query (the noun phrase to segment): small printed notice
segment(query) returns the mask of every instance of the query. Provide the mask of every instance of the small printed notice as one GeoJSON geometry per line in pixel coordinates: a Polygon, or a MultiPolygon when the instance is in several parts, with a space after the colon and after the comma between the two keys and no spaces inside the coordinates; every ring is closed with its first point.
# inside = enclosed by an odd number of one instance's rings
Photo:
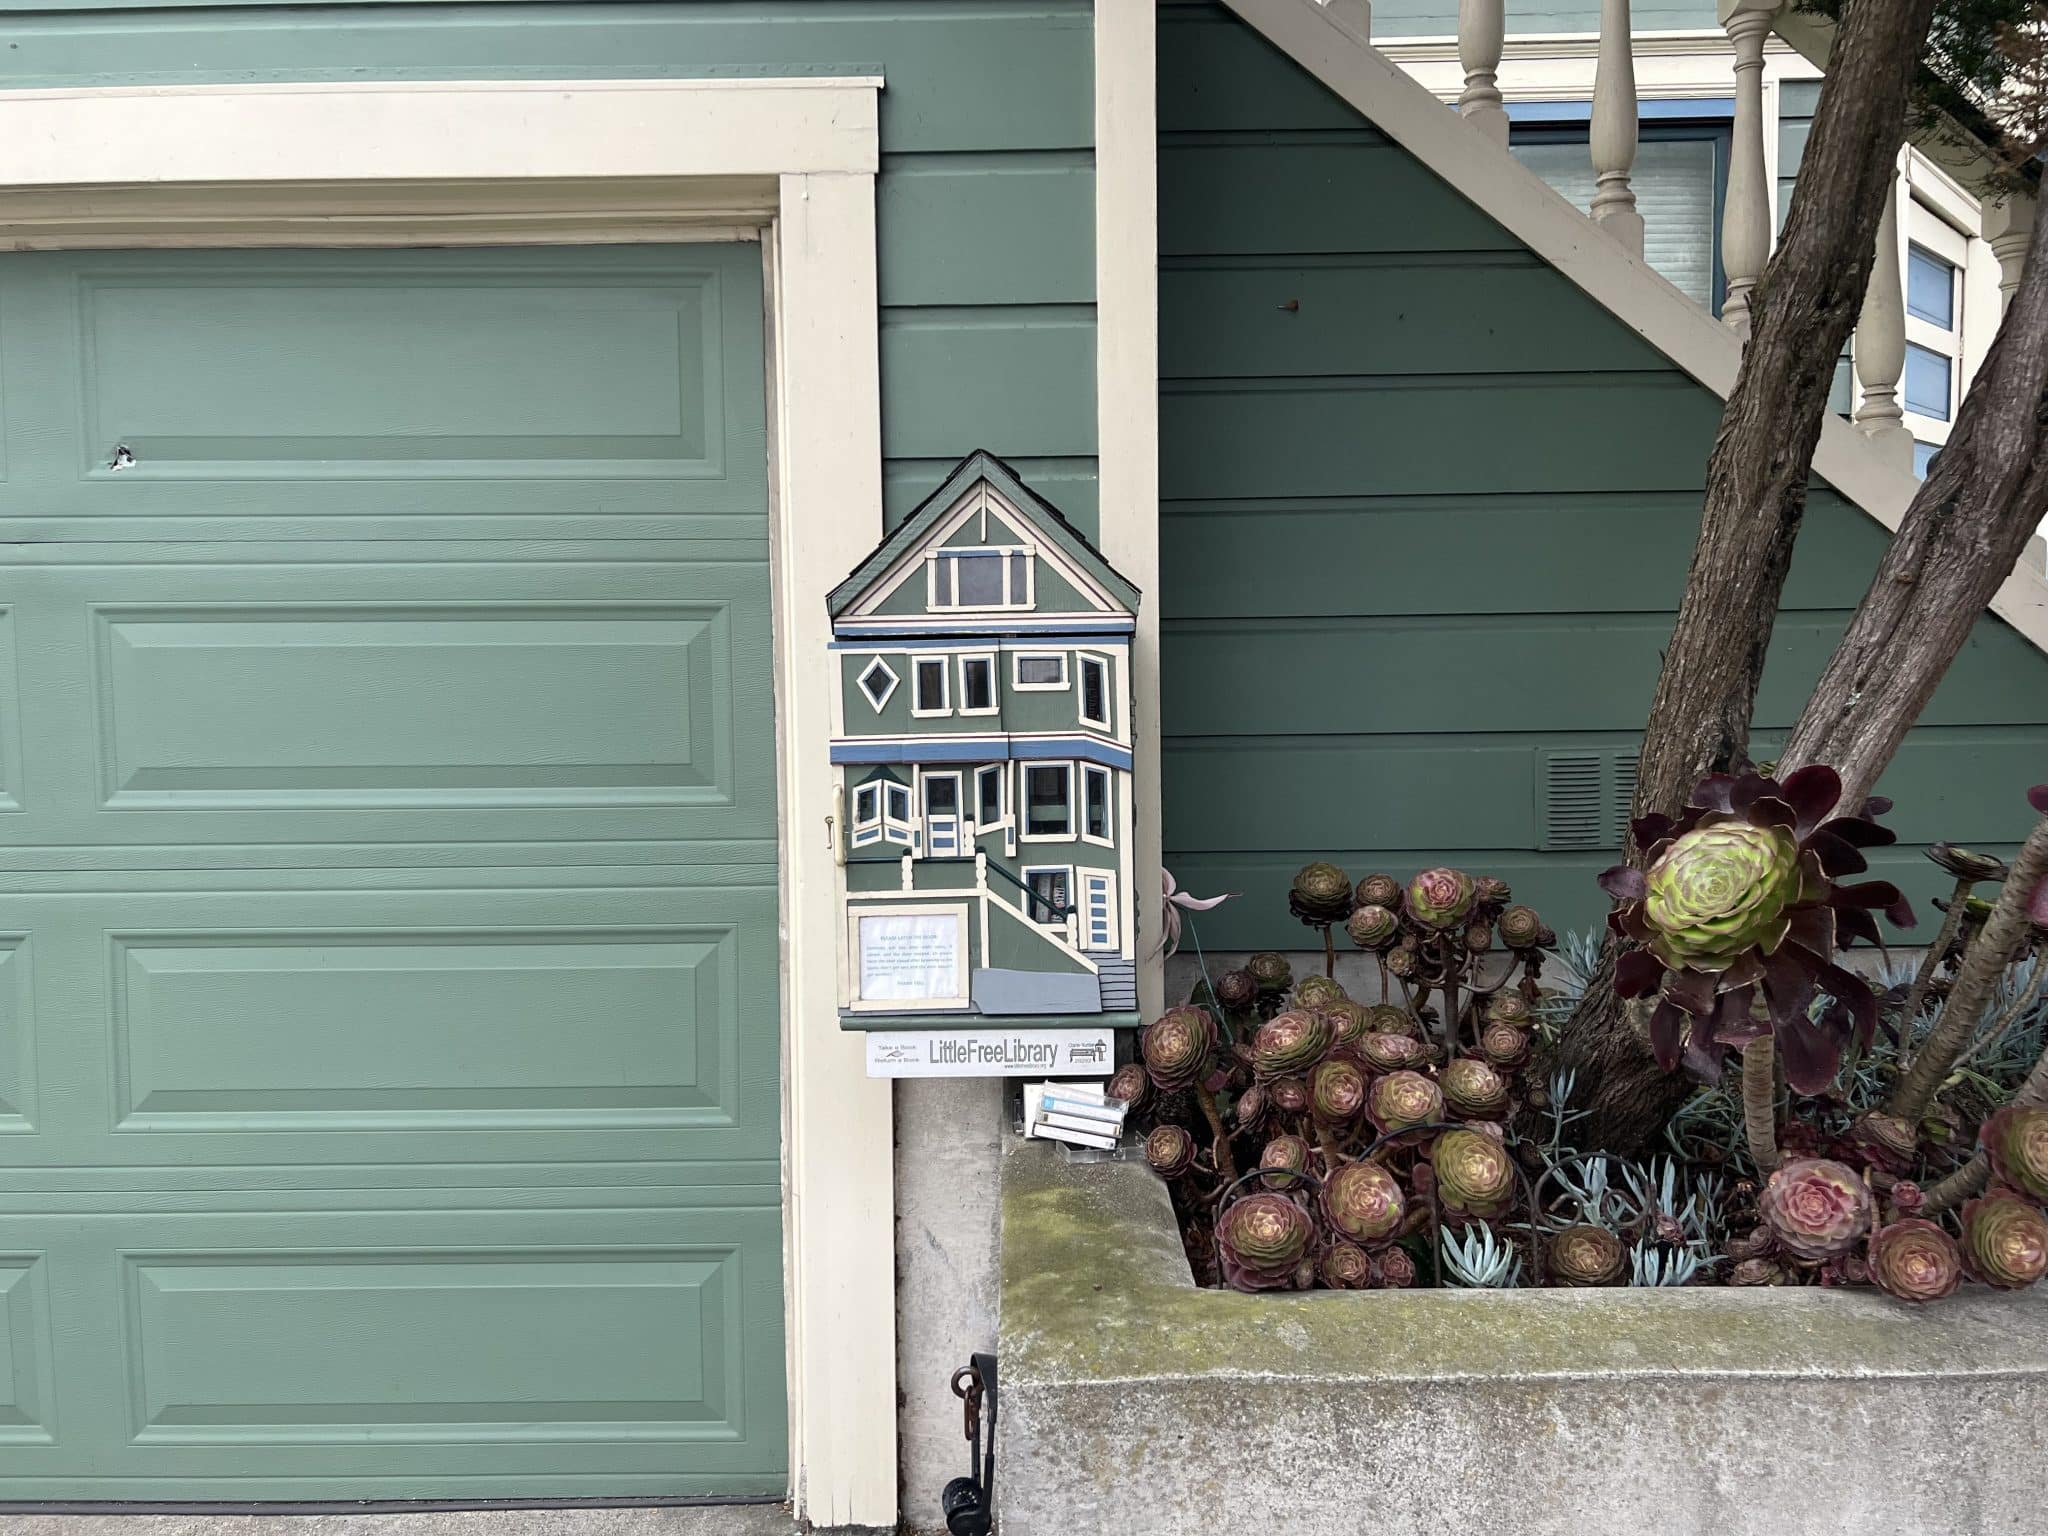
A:
{"type": "Polygon", "coordinates": [[[1066,1076],[1107,1077],[1114,1068],[1113,1030],[1106,1028],[1065,1029],[882,1031],[866,1034],[868,1076],[881,1078],[914,1077],[1066,1076]]]}
{"type": "Polygon", "coordinates": [[[955,912],[861,915],[858,920],[859,998],[864,1002],[922,1003],[963,1001],[968,993],[963,974],[962,916],[955,912]]]}

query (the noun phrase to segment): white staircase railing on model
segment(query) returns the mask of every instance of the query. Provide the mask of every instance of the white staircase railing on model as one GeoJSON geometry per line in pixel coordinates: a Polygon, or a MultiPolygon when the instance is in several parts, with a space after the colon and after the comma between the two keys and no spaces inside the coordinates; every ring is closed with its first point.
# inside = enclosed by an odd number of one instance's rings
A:
{"type": "MultiPolygon", "coordinates": [[[[1785,8],[1781,0],[1719,0],[1721,22],[1733,48],[1734,108],[1721,237],[1725,291],[1721,319],[1739,335],[1748,335],[1751,295],[1774,245],[1770,172],[1765,143],[1763,99],[1765,45],[1785,8]]],[[[1597,184],[1590,211],[1594,220],[1639,259],[1644,253],[1644,225],[1631,181],[1640,132],[1629,0],[1602,0],[1588,147],[1597,184]]],[[[1904,468],[1911,467],[1913,439],[1904,422],[1899,390],[1906,359],[1906,313],[1897,185],[1887,205],[1854,347],[1859,399],[1853,419],[1877,447],[1904,468]]],[[[1456,104],[1461,118],[1506,150],[1510,125],[1498,79],[1506,40],[1506,0],[1458,0],[1458,55],[1464,83],[1456,104]]],[[[2000,265],[2002,291],[2009,302],[2033,228],[2033,200],[2013,198],[1986,205],[1984,235],[2000,265]]],[[[1326,15],[1362,43],[1370,43],[1370,0],[1316,0],[1326,15]]]]}

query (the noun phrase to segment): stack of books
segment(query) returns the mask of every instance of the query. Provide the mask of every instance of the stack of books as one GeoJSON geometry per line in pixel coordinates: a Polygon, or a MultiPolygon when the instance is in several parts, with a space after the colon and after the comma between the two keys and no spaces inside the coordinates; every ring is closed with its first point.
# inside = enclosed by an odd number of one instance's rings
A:
{"type": "Polygon", "coordinates": [[[1062,1081],[1023,1085],[1026,1135],[1101,1150],[1112,1150],[1120,1139],[1127,1107],[1123,1101],[1108,1097],[1101,1084],[1062,1081]]]}

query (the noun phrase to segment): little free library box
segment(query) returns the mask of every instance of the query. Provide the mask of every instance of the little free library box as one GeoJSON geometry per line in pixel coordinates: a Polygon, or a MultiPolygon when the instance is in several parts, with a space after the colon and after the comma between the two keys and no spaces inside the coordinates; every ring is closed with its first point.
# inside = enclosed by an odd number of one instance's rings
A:
{"type": "MultiPolygon", "coordinates": [[[[839,682],[832,752],[840,802],[836,846],[846,915],[840,1005],[845,1028],[915,1035],[928,1071],[932,1036],[946,1029],[987,1033],[991,1044],[941,1068],[983,1074],[1047,1070],[1041,1052],[1002,1047],[1017,1030],[1070,1031],[1082,1061],[1059,1069],[1105,1075],[1087,1044],[1136,1023],[1132,846],[1130,649],[1139,594],[1067,520],[996,457],[981,450],[967,457],[829,598],[839,682]]],[[[870,1040],[870,1072],[909,1064],[910,1041],[870,1040]]]]}

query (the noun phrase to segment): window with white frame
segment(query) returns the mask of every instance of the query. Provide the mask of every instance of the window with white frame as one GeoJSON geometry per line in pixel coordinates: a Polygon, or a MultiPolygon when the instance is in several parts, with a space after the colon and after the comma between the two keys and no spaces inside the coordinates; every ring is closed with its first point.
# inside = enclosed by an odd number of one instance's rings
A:
{"type": "Polygon", "coordinates": [[[985,832],[1002,828],[1008,821],[1006,801],[1007,777],[1005,765],[998,764],[980,767],[975,770],[976,817],[977,831],[985,832]]]}
{"type": "Polygon", "coordinates": [[[1060,763],[1029,763],[1024,766],[1024,819],[1023,836],[1025,840],[1071,840],[1074,834],[1073,764],[1060,763]]]}
{"type": "Polygon", "coordinates": [[[1078,659],[1079,693],[1079,718],[1081,723],[1105,730],[1113,729],[1110,707],[1109,663],[1105,658],[1083,654],[1078,659]]]}
{"type": "Polygon", "coordinates": [[[1019,691],[1065,691],[1069,686],[1068,659],[1066,652],[1018,652],[1013,654],[1013,687],[1019,691]]]}
{"type": "Polygon", "coordinates": [[[1027,910],[1033,921],[1045,926],[1062,926],[1070,910],[1073,872],[1072,866],[1024,866],[1022,875],[1029,892],[1027,910]]]}
{"type": "Polygon", "coordinates": [[[964,655],[959,660],[960,682],[960,713],[964,715],[985,715],[997,713],[999,708],[996,691],[995,660],[993,653],[978,655],[964,655]]]}
{"type": "Polygon", "coordinates": [[[1031,606],[1033,579],[1031,551],[1018,547],[991,546],[942,549],[934,552],[928,563],[929,607],[935,610],[992,610],[1024,608],[1031,606]]]}
{"type": "Polygon", "coordinates": [[[911,797],[907,786],[878,778],[857,786],[853,797],[851,839],[852,847],[859,848],[886,841],[908,847],[912,845],[914,828],[910,817],[911,797]]]}
{"type": "Polygon", "coordinates": [[[883,839],[882,785],[878,782],[870,782],[858,786],[854,792],[851,842],[855,848],[871,845],[883,839]]]}
{"type": "Polygon", "coordinates": [[[1969,211],[1951,206],[1957,195],[1909,151],[1907,173],[1912,195],[1901,189],[1903,219],[1906,356],[1898,393],[1905,424],[1914,439],[1913,462],[1916,473],[1924,476],[1935,455],[1948,440],[1971,365],[1965,354],[1966,294],[1968,290],[1969,238],[1953,221],[1969,211]]]}
{"type": "Polygon", "coordinates": [[[1082,764],[1081,769],[1082,785],[1081,834],[1086,841],[1108,845],[1112,842],[1111,773],[1108,768],[1094,764],[1082,764]]]}
{"type": "Polygon", "coordinates": [[[919,657],[913,664],[912,714],[916,716],[937,716],[950,714],[949,665],[945,657],[919,657]]]}
{"type": "Polygon", "coordinates": [[[892,781],[883,781],[884,797],[883,831],[885,840],[908,848],[914,846],[915,836],[912,795],[909,786],[892,781]]]}
{"type": "Polygon", "coordinates": [[[900,678],[881,656],[875,656],[858,677],[858,687],[878,714],[883,710],[899,684],[900,678]]]}

